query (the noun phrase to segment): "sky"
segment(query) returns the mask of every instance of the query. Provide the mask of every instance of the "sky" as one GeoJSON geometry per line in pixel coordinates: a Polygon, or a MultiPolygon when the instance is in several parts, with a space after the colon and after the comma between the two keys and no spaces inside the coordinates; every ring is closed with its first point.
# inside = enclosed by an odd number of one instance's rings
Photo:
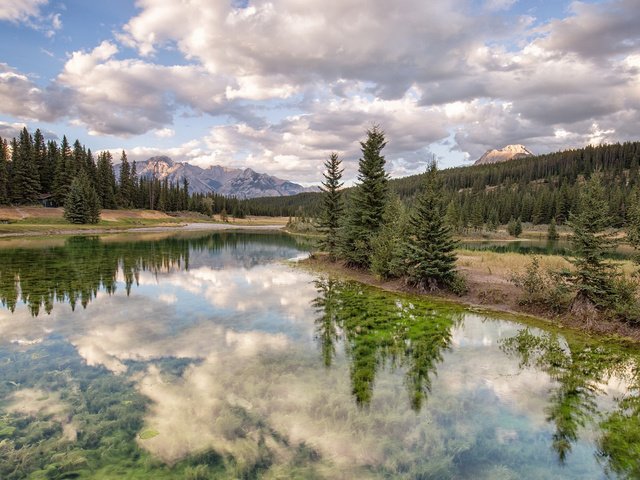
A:
{"type": "Polygon", "coordinates": [[[25,125],[32,131],[39,127],[50,139],[76,138],[94,151],[125,149],[130,159],[141,160],[160,154],[203,167],[214,165],[247,168],[309,185],[320,182],[324,162],[334,150],[342,157],[347,184],[355,178],[361,143],[367,129],[379,124],[389,140],[385,152],[389,172],[395,177],[421,173],[434,155],[442,168],[469,164],[489,149],[521,143],[537,154],[594,144],[640,139],[640,0],[569,1],[517,0],[184,0],[93,1],[79,0],[0,0],[0,137],[12,137],[25,125]]]}

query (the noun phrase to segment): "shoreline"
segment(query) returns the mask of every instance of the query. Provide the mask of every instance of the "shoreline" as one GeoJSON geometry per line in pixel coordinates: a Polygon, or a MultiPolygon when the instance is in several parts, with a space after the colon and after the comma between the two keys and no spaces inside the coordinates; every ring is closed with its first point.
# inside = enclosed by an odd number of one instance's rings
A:
{"type": "Polygon", "coordinates": [[[279,230],[283,229],[283,225],[274,224],[270,225],[233,224],[219,223],[190,223],[186,223],[152,226],[133,226],[129,227],[117,226],[112,228],[108,226],[82,229],[78,228],[53,228],[46,230],[39,231],[35,230],[31,231],[0,233],[0,239],[7,238],[76,235],[92,235],[126,233],[147,233],[178,232],[209,231],[240,230],[279,230]]]}
{"type": "Polygon", "coordinates": [[[368,271],[354,269],[337,262],[332,262],[323,255],[316,255],[296,263],[300,266],[318,273],[323,273],[343,279],[356,281],[392,293],[402,293],[451,302],[470,310],[526,318],[529,322],[538,324],[607,341],[621,342],[636,347],[640,345],[640,330],[623,323],[604,319],[596,323],[587,324],[569,316],[553,315],[542,311],[525,308],[517,302],[521,290],[511,283],[508,278],[490,277],[477,270],[468,267],[458,268],[467,279],[469,291],[465,294],[458,296],[449,292],[439,291],[426,293],[407,285],[400,279],[380,279],[368,271]]]}

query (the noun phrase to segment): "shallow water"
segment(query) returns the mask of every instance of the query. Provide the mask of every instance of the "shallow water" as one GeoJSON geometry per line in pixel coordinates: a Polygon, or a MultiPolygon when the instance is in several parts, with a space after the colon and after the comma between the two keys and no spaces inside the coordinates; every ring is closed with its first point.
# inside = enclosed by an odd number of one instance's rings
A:
{"type": "Polygon", "coordinates": [[[640,419],[638,352],[615,345],[564,337],[509,320],[488,317],[464,309],[317,276],[284,261],[304,254],[309,247],[284,234],[194,233],[187,235],[110,236],[0,245],[0,434],[0,478],[459,478],[516,479],[637,477],[640,473],[640,419]]]}
{"type": "MultiPolygon", "coordinates": [[[[518,253],[532,255],[550,255],[573,256],[573,248],[571,242],[566,240],[559,240],[551,241],[547,240],[523,239],[521,240],[486,240],[464,241],[460,243],[460,248],[472,250],[490,251],[498,253],[518,253]]],[[[605,254],[605,257],[616,260],[625,260],[634,258],[635,254],[634,250],[630,245],[624,244],[620,244],[613,250],[605,254]]]]}

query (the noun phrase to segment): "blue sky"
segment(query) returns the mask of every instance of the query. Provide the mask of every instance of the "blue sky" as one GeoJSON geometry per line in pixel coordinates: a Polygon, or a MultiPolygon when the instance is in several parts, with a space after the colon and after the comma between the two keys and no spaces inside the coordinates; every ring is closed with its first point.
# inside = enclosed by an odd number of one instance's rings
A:
{"type": "Polygon", "coordinates": [[[161,153],[192,164],[248,167],[306,184],[318,182],[324,159],[334,150],[343,156],[349,179],[356,173],[359,143],[368,127],[378,123],[388,134],[386,153],[392,176],[421,172],[431,155],[436,155],[443,167],[465,164],[479,157],[485,150],[519,142],[538,153],[596,143],[638,139],[640,111],[640,0],[618,0],[579,2],[528,0],[399,0],[395,2],[348,0],[328,3],[320,0],[222,1],[190,0],[182,3],[169,0],[112,1],[0,0],[0,136],[9,137],[24,125],[44,130],[51,136],[78,138],[94,151],[126,149],[130,157],[141,160],[161,153]]]}

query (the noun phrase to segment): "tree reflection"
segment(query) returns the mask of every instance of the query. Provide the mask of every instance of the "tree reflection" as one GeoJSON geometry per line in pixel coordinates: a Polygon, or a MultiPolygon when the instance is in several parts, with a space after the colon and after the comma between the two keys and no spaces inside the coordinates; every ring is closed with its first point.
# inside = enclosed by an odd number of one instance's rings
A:
{"type": "Polygon", "coordinates": [[[193,253],[204,252],[204,259],[200,259],[201,263],[239,266],[245,268],[250,268],[270,256],[293,254],[300,250],[296,240],[286,235],[274,234],[208,233],[195,236],[173,236],[158,240],[119,239],[81,236],[68,238],[62,246],[39,248],[0,248],[0,302],[13,313],[19,302],[23,302],[35,317],[44,309],[47,314],[51,312],[55,303],[69,303],[74,310],[78,303],[86,308],[89,302],[101,291],[111,294],[115,293],[120,273],[128,295],[134,284],[138,284],[140,272],[150,272],[155,275],[174,270],[188,270],[193,253]],[[215,259],[210,253],[220,253],[215,259]]]}
{"type": "Polygon", "coordinates": [[[431,388],[431,381],[437,366],[442,360],[442,352],[449,347],[451,340],[451,330],[456,321],[456,315],[441,309],[435,310],[429,304],[379,292],[356,283],[342,282],[330,279],[319,279],[315,283],[319,296],[312,302],[320,316],[316,320],[316,336],[325,366],[330,367],[336,354],[336,344],[343,338],[345,351],[350,361],[350,372],[352,392],[358,405],[367,406],[371,403],[377,371],[387,365],[405,370],[405,382],[412,408],[419,412],[431,388]]]}
{"type": "Polygon", "coordinates": [[[638,478],[640,471],[640,389],[639,356],[637,352],[621,349],[605,344],[590,344],[578,341],[567,342],[556,334],[536,335],[526,329],[502,343],[503,350],[520,357],[521,366],[533,366],[546,372],[555,382],[547,411],[547,420],[555,426],[552,445],[561,463],[565,462],[585,425],[599,423],[599,456],[608,466],[609,470],[625,476],[638,478]],[[605,396],[604,386],[615,377],[628,385],[626,395],[622,398],[615,398],[616,406],[611,414],[599,412],[599,398],[605,396]]]}

